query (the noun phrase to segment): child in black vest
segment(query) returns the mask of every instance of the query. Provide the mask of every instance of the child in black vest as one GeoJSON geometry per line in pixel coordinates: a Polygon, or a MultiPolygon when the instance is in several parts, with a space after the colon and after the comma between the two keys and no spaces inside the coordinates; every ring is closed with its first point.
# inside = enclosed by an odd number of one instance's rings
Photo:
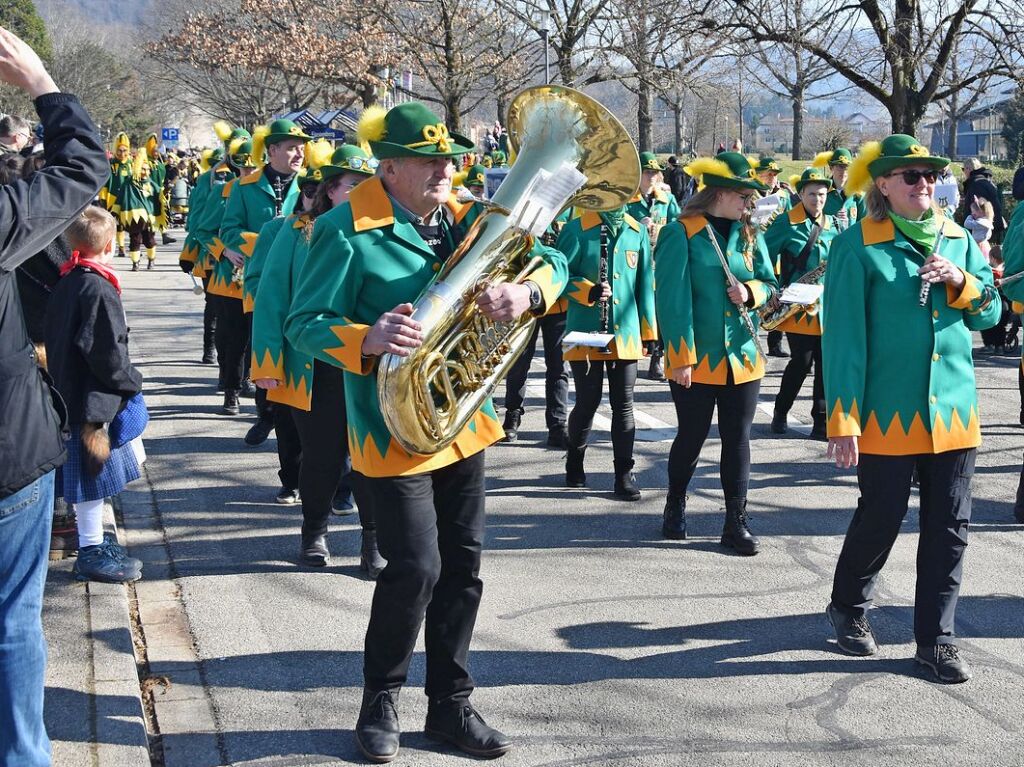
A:
{"type": "Polygon", "coordinates": [[[103,500],[120,492],[126,484],[141,475],[131,443],[118,445],[108,428],[141,391],[142,375],[131,364],[127,344],[128,330],[120,295],[120,285],[116,272],[110,267],[115,251],[116,223],[109,213],[97,207],[89,207],[74,221],[66,232],[73,254],[64,266],[52,296],[46,318],[45,335],[49,372],[67,404],[70,433],[67,462],[58,470],[55,494],[63,497],[76,513],[80,552],[73,571],[78,581],[129,582],[141,578],[141,562],[126,555],[125,550],[103,535],[103,500]]]}

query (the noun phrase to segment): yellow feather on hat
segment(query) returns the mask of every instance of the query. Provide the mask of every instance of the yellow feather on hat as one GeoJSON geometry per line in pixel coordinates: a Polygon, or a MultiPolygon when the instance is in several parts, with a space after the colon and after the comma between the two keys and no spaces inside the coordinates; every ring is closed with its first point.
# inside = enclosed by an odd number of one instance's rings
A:
{"type": "Polygon", "coordinates": [[[377,105],[373,105],[364,109],[358,120],[356,133],[359,144],[369,152],[368,143],[381,141],[385,138],[387,133],[385,119],[387,112],[384,108],[377,105]]]}
{"type": "Polygon", "coordinates": [[[207,172],[210,168],[210,159],[213,153],[213,149],[205,149],[201,151],[200,160],[200,168],[201,172],[207,172]]]}
{"type": "Polygon", "coordinates": [[[253,131],[252,138],[252,148],[251,161],[254,166],[261,167],[265,164],[264,159],[266,144],[266,139],[270,132],[269,126],[265,125],[260,125],[253,131]]]}
{"type": "Polygon", "coordinates": [[[752,156],[746,156],[747,161],[752,169],[756,169],[760,163],[759,158],[752,156]]]}
{"type": "Polygon", "coordinates": [[[233,155],[237,154],[245,143],[250,140],[245,138],[244,136],[233,138],[228,146],[228,155],[233,155]]]}
{"type": "Polygon", "coordinates": [[[325,139],[318,139],[309,142],[306,144],[304,156],[304,166],[312,171],[330,163],[334,148],[331,142],[325,139]]]}
{"type": "Polygon", "coordinates": [[[844,191],[849,195],[865,193],[871,185],[872,179],[868,166],[882,155],[882,146],[880,142],[872,141],[864,144],[850,165],[844,187],[844,191]]]}
{"type": "Polygon", "coordinates": [[[703,177],[705,174],[714,175],[727,178],[734,178],[729,166],[724,161],[718,160],[712,157],[702,157],[694,160],[683,169],[692,178],[698,178],[698,189],[704,188],[703,177]]]}
{"type": "Polygon", "coordinates": [[[834,153],[831,151],[825,151],[817,154],[812,162],[812,167],[825,168],[830,164],[830,161],[834,153]]]}
{"type": "Polygon", "coordinates": [[[468,177],[469,171],[468,169],[464,169],[464,170],[457,172],[453,175],[452,182],[452,188],[463,187],[465,183],[466,178],[468,177]]]}
{"type": "Polygon", "coordinates": [[[794,174],[789,177],[789,185],[795,189],[797,185],[801,179],[801,175],[797,174],[794,174]]]}
{"type": "Polygon", "coordinates": [[[229,123],[223,120],[214,122],[213,129],[219,139],[223,142],[227,141],[231,137],[232,129],[229,123]]]}

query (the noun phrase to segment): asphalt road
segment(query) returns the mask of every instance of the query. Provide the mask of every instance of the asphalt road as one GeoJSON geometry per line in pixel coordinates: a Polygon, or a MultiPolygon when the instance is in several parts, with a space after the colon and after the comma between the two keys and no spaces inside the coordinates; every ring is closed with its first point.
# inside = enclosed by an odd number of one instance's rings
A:
{"type": "MultiPolygon", "coordinates": [[[[1000,765],[1023,764],[1024,528],[1011,517],[1024,433],[1018,422],[1017,358],[977,357],[984,435],[974,486],[974,515],[957,625],[976,677],[966,685],[947,687],[925,680],[911,660],[917,496],[884,574],[871,620],[883,648],[876,658],[850,658],[837,652],[823,614],[835,561],[857,497],[852,473],[835,469],[803,428],[779,439],[768,432],[770,409],[785,361],[772,360],[754,430],[750,511],[763,550],[756,558],[735,557],[717,543],[723,518],[716,431],[709,438],[689,497],[690,540],[672,543],[659,537],[667,457],[676,422],[666,385],[641,379],[637,388],[637,469],[644,499],[635,505],[614,500],[608,421],[600,422],[586,463],[592,490],[564,489],[562,455],[543,447],[542,357],[534,361],[533,390],[519,443],[488,450],[488,530],[483,567],[485,589],[470,661],[479,687],[472,698],[489,722],[515,737],[515,750],[499,762],[506,767],[592,765],[1000,765]]],[[[181,652],[166,654],[159,671],[177,684],[179,706],[165,718],[157,711],[168,765],[312,765],[360,762],[352,737],[360,697],[362,640],[372,588],[357,571],[358,527],[353,516],[331,520],[332,566],[318,571],[296,566],[300,510],[273,503],[278,486],[273,439],[255,450],[241,441],[254,416],[248,399],[239,418],[220,415],[214,367],[199,365],[202,305],[166,247],[155,271],[123,275],[133,354],[144,373],[151,416],[146,477],[123,494],[130,541],[147,561],[145,593],[160,594],[163,619],[143,619],[147,644],[158,650],[167,626],[176,626],[181,652]],[[132,532],[132,518],[153,520],[148,533],[132,532]]],[[[399,709],[405,733],[399,765],[462,765],[464,758],[425,739],[422,644],[399,709]]],[[[794,408],[793,417],[809,422],[806,396],[794,408]]]]}

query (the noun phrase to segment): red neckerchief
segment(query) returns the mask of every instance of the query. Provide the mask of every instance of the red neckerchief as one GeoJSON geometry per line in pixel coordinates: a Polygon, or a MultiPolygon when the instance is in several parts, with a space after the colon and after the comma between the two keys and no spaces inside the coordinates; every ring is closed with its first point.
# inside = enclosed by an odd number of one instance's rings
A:
{"type": "Polygon", "coordinates": [[[121,287],[119,277],[115,271],[102,263],[87,258],[85,259],[81,258],[79,251],[73,251],[70,259],[63,264],[60,269],[60,276],[64,277],[77,267],[81,267],[89,269],[101,276],[114,286],[118,294],[121,295],[121,287]]]}

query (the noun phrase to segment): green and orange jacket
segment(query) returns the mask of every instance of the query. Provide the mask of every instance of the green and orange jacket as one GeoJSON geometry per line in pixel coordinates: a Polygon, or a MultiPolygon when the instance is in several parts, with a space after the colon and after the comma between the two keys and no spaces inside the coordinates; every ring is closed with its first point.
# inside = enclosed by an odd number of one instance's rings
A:
{"type": "MultiPolygon", "coordinates": [[[[688,216],[670,224],[662,230],[655,252],[656,300],[658,322],[665,349],[668,375],[677,368],[693,366],[692,382],[725,385],[731,369],[735,384],[761,379],[765,373],[765,364],[736,307],[726,293],[728,285],[721,263],[712,245],[705,216],[688,216]]],[[[741,222],[735,221],[727,241],[714,234],[727,260],[732,274],[749,288],[753,299],[748,309],[754,328],[758,327],[757,310],[777,292],[778,285],[763,237],[759,232],[752,244],[744,241],[741,222]]]]}
{"type": "MultiPolygon", "coordinates": [[[[1002,251],[1004,262],[1004,278],[1024,270],[1024,204],[1018,203],[1012,215],[1004,236],[1002,247],[1002,251]]],[[[1013,304],[1012,311],[1018,314],[1024,313],[1024,279],[1001,288],[1004,294],[1013,304]]],[[[1022,346],[1021,370],[1024,371],[1024,343],[1022,346]]]]}
{"type": "MultiPolygon", "coordinates": [[[[300,275],[285,326],[285,337],[297,350],[344,369],[350,451],[354,469],[368,476],[400,476],[433,471],[479,452],[504,435],[490,400],[478,411],[450,446],[432,455],[410,454],[398,445],[389,432],[378,406],[376,358],[364,358],[360,350],[372,323],[401,303],[414,301],[430,284],[441,263],[402,213],[395,209],[379,178],[366,180],[353,190],[348,201],[320,216],[314,224],[307,260],[300,275]]],[[[547,308],[564,290],[566,275],[564,256],[553,248],[539,247],[535,250],[546,262],[528,278],[540,286],[547,308]]],[[[452,194],[447,204],[457,233],[462,235],[471,205],[460,204],[452,194]]],[[[264,279],[262,287],[269,290],[272,283],[264,279]]]]}
{"type": "MultiPolygon", "coordinates": [[[[244,312],[251,312],[254,299],[238,282],[232,280],[234,268],[229,259],[222,255],[225,248],[242,254],[247,259],[252,256],[259,233],[265,223],[276,216],[276,199],[274,191],[261,168],[233,184],[228,194],[220,230],[220,241],[223,247],[213,254],[216,261],[210,278],[209,293],[242,300],[244,312]]],[[[290,215],[298,198],[297,174],[282,192],[281,216],[290,215]]]]}
{"type": "Polygon", "coordinates": [[[123,228],[127,229],[138,222],[151,227],[154,222],[154,213],[157,209],[159,204],[158,196],[159,191],[155,183],[150,178],[138,179],[130,176],[121,185],[117,194],[117,216],[123,228]]]}
{"type": "MultiPolygon", "coordinates": [[[[654,300],[654,274],[648,230],[627,213],[617,235],[613,236],[609,230],[607,277],[613,291],[608,306],[608,333],[614,334],[615,339],[609,346],[610,355],[597,348],[581,346],[565,350],[563,358],[570,361],[593,359],[639,360],[644,357],[644,342],[658,340],[654,300]]],[[[598,284],[599,275],[601,218],[598,213],[588,211],[565,224],[559,236],[556,247],[565,255],[568,271],[568,284],[565,293],[569,300],[565,331],[598,332],[600,327],[600,305],[590,300],[591,289],[598,284]]]]}
{"type": "Polygon", "coordinates": [[[197,277],[210,276],[213,264],[213,253],[223,251],[219,238],[219,232],[227,197],[226,193],[232,183],[236,178],[235,174],[227,163],[221,163],[202,173],[196,180],[189,202],[188,231],[196,249],[196,266],[192,273],[197,277]]]}
{"type": "Polygon", "coordinates": [[[638,221],[642,221],[645,217],[650,217],[655,225],[663,225],[678,218],[680,214],[680,208],[675,198],[669,191],[656,187],[653,192],[650,205],[639,192],[627,203],[627,213],[638,221]]]}
{"type": "Polygon", "coordinates": [[[120,211],[117,200],[123,186],[132,176],[132,160],[122,162],[112,158],[110,162],[111,170],[107,183],[101,188],[98,195],[102,204],[117,218],[120,211]]]}
{"type": "Polygon", "coordinates": [[[278,234],[295,215],[276,217],[264,224],[259,233],[252,256],[245,261],[243,275],[243,283],[244,295],[252,298],[248,302],[250,312],[254,310],[255,300],[261,278],[265,269],[268,256],[278,234]]]}
{"type": "Polygon", "coordinates": [[[824,214],[834,216],[844,209],[847,210],[848,226],[852,226],[859,220],[866,216],[866,205],[864,195],[856,194],[847,196],[834,188],[828,192],[824,209],[824,214]]]}
{"type": "MultiPolygon", "coordinates": [[[[814,223],[808,216],[801,201],[785,214],[777,217],[764,235],[766,246],[782,287],[792,283],[827,260],[831,242],[838,232],[834,217],[824,214],[822,228],[803,268],[799,269],[798,259],[809,239],[814,223]]],[[[799,311],[780,325],[777,330],[801,334],[821,336],[820,309],[816,307],[812,312],[799,311]]]]}
{"type": "Polygon", "coordinates": [[[261,277],[255,290],[256,299],[253,316],[251,378],[256,379],[273,379],[279,382],[278,388],[267,390],[268,400],[308,411],[311,407],[313,376],[313,354],[299,352],[284,336],[284,326],[293,297],[297,294],[298,280],[307,257],[313,221],[308,214],[299,214],[284,218],[275,218],[264,226],[251,264],[262,249],[266,252],[261,277]],[[263,239],[272,233],[271,243],[264,250],[263,239]]]}
{"type": "Polygon", "coordinates": [[[939,252],[963,271],[967,280],[960,291],[938,283],[932,286],[926,307],[919,306],[921,280],[917,272],[926,259],[889,219],[879,222],[868,217],[833,240],[825,286],[823,325],[823,366],[829,437],[858,436],[860,453],[882,455],[930,454],[979,446],[981,437],[970,331],[992,327],[1000,316],[1001,303],[994,294],[992,271],[970,234],[949,219],[942,220],[944,239],[939,252]]]}

